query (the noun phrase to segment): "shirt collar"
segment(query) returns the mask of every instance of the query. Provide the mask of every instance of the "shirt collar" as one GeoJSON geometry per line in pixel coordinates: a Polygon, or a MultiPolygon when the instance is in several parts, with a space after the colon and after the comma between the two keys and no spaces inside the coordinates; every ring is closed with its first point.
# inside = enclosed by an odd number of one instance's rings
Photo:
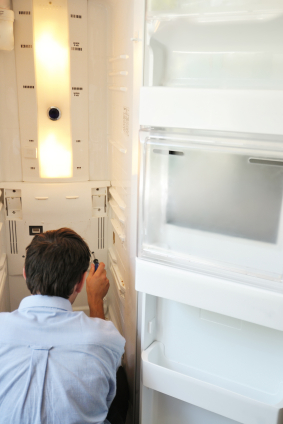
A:
{"type": "Polygon", "coordinates": [[[19,310],[25,309],[28,308],[41,307],[54,308],[72,312],[72,308],[71,304],[68,299],[62,298],[63,297],[51,296],[43,295],[37,294],[39,295],[31,295],[27,297],[22,300],[19,306],[19,310]]]}

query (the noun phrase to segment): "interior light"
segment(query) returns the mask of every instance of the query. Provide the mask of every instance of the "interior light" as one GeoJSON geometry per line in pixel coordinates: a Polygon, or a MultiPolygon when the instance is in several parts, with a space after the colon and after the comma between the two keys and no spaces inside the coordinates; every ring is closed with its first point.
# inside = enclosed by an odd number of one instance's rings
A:
{"type": "Polygon", "coordinates": [[[59,142],[56,138],[55,134],[47,134],[45,139],[41,141],[39,149],[39,157],[44,158],[44,160],[41,160],[41,178],[62,178],[71,177],[72,175],[70,166],[69,166],[72,161],[71,155],[71,151],[64,146],[65,143],[62,143],[62,137],[59,142]]]}
{"type": "Polygon", "coordinates": [[[38,142],[39,170],[41,178],[70,178],[73,174],[72,142],[71,131],[70,98],[70,55],[68,9],[68,4],[67,0],[60,0],[60,7],[53,7],[52,3],[39,0],[33,0],[33,15],[34,19],[33,23],[34,35],[34,57],[38,112],[37,120],[38,128],[38,142]],[[51,120],[48,115],[48,111],[54,105],[59,108],[62,113],[59,120],[51,120]]]}
{"type": "Polygon", "coordinates": [[[46,32],[47,33],[43,33],[39,39],[35,41],[35,48],[37,59],[45,69],[52,73],[58,72],[59,69],[64,72],[68,72],[68,48],[62,46],[59,42],[54,39],[50,33],[46,32]]]}

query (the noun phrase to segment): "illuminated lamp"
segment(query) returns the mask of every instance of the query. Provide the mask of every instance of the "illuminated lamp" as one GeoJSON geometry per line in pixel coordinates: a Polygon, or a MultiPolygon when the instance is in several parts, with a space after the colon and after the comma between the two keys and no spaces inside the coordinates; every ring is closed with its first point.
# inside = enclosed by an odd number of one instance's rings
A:
{"type": "Polygon", "coordinates": [[[44,0],[33,0],[33,19],[34,53],[35,73],[38,114],[37,118],[38,132],[38,145],[39,173],[41,178],[69,178],[73,176],[73,163],[70,104],[71,99],[70,90],[70,55],[68,9],[68,4],[67,0],[48,1],[44,0]]]}

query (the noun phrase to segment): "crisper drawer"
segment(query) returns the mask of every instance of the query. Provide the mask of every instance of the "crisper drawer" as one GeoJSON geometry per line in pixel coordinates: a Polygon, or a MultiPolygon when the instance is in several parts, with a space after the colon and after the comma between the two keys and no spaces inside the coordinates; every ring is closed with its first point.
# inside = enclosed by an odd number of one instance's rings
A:
{"type": "Polygon", "coordinates": [[[208,134],[178,132],[172,133],[162,130],[141,131],[142,154],[140,194],[139,241],[139,257],[148,259],[162,263],[223,277],[232,276],[241,281],[253,277],[257,281],[262,281],[261,286],[273,281],[279,289],[283,274],[283,225],[282,213],[283,173],[283,150],[279,140],[258,140],[241,136],[234,138],[212,133],[208,134]]]}

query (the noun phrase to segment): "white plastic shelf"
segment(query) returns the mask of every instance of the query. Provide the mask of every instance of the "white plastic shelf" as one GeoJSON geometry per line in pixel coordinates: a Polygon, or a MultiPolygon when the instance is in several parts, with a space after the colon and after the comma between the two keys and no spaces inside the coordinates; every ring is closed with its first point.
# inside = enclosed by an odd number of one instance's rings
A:
{"type": "Polygon", "coordinates": [[[120,60],[125,60],[129,58],[129,56],[125,54],[123,54],[118,56],[110,58],[109,57],[109,62],[114,62],[120,60]]]}
{"type": "Polygon", "coordinates": [[[114,199],[110,199],[109,202],[109,204],[111,208],[121,223],[125,225],[126,219],[124,214],[118,206],[114,199]]]}
{"type": "Polygon", "coordinates": [[[256,424],[260,423],[277,424],[279,417],[280,409],[283,405],[283,386],[274,394],[264,393],[201,371],[170,360],[164,355],[164,347],[162,343],[156,341],[148,348],[142,352],[142,377],[143,385],[149,388],[218,414],[244,424],[256,424]]]}
{"type": "Polygon", "coordinates": [[[109,86],[109,88],[108,86],[109,90],[116,91],[126,92],[128,89],[127,87],[123,87],[122,85],[122,87],[114,86],[109,86]]]}
{"type": "Polygon", "coordinates": [[[118,150],[122,153],[126,153],[127,151],[127,149],[123,147],[120,143],[116,142],[112,141],[114,140],[109,140],[110,144],[112,145],[118,150]]]}
{"type": "Polygon", "coordinates": [[[119,269],[118,265],[114,262],[112,258],[111,253],[109,253],[110,265],[110,270],[114,278],[117,289],[121,296],[125,296],[126,289],[125,286],[124,280],[119,269]]]}
{"type": "Polygon", "coordinates": [[[125,210],[126,209],[126,205],[125,203],[120,196],[114,187],[110,187],[109,190],[109,192],[110,194],[117,203],[119,207],[121,210],[125,210]]]}
{"type": "MultiPolygon", "coordinates": [[[[189,305],[260,325],[278,330],[283,331],[283,294],[274,290],[260,287],[252,284],[252,282],[244,284],[227,276],[227,279],[185,270],[152,262],[144,259],[136,258],[136,290],[145,293],[155,296],[172,300],[189,305]]],[[[261,283],[259,278],[257,284],[261,283]]]]}
{"type": "Polygon", "coordinates": [[[114,218],[110,220],[113,227],[118,236],[122,243],[125,241],[125,234],[118,220],[114,218]]]}
{"type": "Polygon", "coordinates": [[[283,90],[236,90],[175,88],[167,87],[141,87],[140,116],[140,124],[146,126],[159,127],[186,128],[202,130],[209,130],[264,134],[276,135],[283,134],[283,120],[280,118],[283,110],[283,90]]]}

